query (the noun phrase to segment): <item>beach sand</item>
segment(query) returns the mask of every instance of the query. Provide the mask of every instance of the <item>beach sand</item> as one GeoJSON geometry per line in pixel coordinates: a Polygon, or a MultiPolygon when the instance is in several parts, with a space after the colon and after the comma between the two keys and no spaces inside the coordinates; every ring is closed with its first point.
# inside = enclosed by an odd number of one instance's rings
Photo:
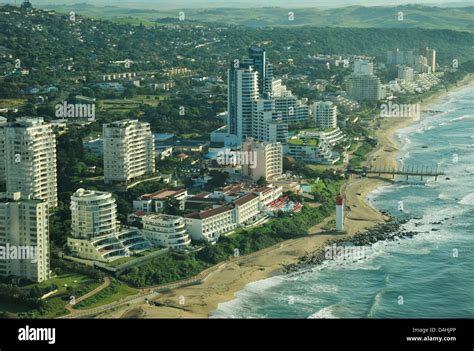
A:
{"type": "MultiPolygon", "coordinates": [[[[265,279],[279,273],[283,265],[297,262],[299,257],[323,247],[328,239],[342,236],[316,234],[326,223],[322,223],[311,229],[311,235],[303,238],[289,240],[261,251],[237,258],[210,268],[200,275],[201,283],[196,285],[174,288],[162,294],[154,300],[163,305],[158,307],[144,303],[130,304],[102,314],[97,318],[125,318],[131,316],[140,316],[140,318],[207,318],[211,312],[217,308],[218,304],[232,300],[235,293],[249,283],[265,279]]],[[[353,177],[348,182],[343,190],[346,199],[345,226],[348,236],[388,219],[366,201],[367,195],[374,189],[389,182],[392,177],[386,179],[353,177]]],[[[382,121],[380,128],[375,131],[380,145],[368,156],[368,166],[397,166],[397,146],[393,139],[395,131],[411,124],[415,120],[408,118],[387,118],[382,121]]],[[[421,109],[426,111],[429,105],[436,101],[446,93],[442,90],[423,102],[421,109]]],[[[474,82],[473,76],[469,76],[455,88],[450,88],[450,92],[474,82]]]]}

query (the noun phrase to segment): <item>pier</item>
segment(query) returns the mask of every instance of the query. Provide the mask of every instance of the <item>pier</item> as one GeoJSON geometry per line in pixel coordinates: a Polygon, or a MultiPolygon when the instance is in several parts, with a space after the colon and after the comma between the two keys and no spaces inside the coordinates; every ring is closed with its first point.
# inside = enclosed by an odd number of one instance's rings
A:
{"type": "Polygon", "coordinates": [[[379,167],[369,168],[365,167],[358,169],[348,169],[348,173],[352,174],[356,174],[364,176],[371,174],[378,174],[378,176],[385,175],[392,175],[393,180],[397,175],[406,176],[407,181],[410,176],[415,176],[420,177],[421,181],[425,177],[434,177],[436,182],[439,176],[445,175],[445,173],[440,171],[437,166],[413,166],[407,165],[398,168],[388,167],[379,167]]]}

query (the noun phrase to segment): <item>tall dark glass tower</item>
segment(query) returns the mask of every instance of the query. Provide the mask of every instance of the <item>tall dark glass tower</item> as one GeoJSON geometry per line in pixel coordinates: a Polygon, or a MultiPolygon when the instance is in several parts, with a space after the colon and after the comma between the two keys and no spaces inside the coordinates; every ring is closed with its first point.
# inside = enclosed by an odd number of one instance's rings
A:
{"type": "Polygon", "coordinates": [[[266,67],[266,54],[264,49],[260,47],[252,45],[249,49],[248,53],[249,57],[252,61],[254,69],[258,72],[258,83],[259,95],[263,95],[265,87],[266,67]]]}

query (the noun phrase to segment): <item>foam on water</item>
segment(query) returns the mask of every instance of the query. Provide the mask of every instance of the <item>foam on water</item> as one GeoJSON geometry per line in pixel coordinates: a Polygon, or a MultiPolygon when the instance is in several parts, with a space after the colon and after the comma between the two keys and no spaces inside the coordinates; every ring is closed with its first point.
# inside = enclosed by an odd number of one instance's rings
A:
{"type": "Polygon", "coordinates": [[[333,319],[337,318],[334,314],[334,307],[336,306],[329,306],[321,309],[309,316],[308,319],[333,319]]]}
{"type": "Polygon", "coordinates": [[[462,198],[459,202],[459,204],[466,205],[474,206],[474,193],[470,193],[462,198]]]}

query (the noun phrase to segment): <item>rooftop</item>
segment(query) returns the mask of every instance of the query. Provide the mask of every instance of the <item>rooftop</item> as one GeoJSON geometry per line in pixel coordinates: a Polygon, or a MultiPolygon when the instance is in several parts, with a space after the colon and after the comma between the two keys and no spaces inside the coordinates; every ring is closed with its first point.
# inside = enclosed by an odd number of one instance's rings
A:
{"type": "Polygon", "coordinates": [[[233,209],[232,207],[225,205],[227,206],[222,206],[212,209],[200,212],[195,212],[185,216],[187,217],[185,218],[198,219],[205,219],[219,214],[224,213],[233,209]]]}
{"type": "Polygon", "coordinates": [[[251,193],[249,193],[239,198],[234,201],[234,204],[240,206],[245,204],[259,197],[258,195],[251,193]]]}
{"type": "Polygon", "coordinates": [[[162,190],[149,194],[145,194],[140,197],[140,199],[145,200],[157,200],[166,199],[170,197],[175,197],[180,195],[187,191],[184,189],[173,190],[169,189],[162,189],[162,190]]]}

